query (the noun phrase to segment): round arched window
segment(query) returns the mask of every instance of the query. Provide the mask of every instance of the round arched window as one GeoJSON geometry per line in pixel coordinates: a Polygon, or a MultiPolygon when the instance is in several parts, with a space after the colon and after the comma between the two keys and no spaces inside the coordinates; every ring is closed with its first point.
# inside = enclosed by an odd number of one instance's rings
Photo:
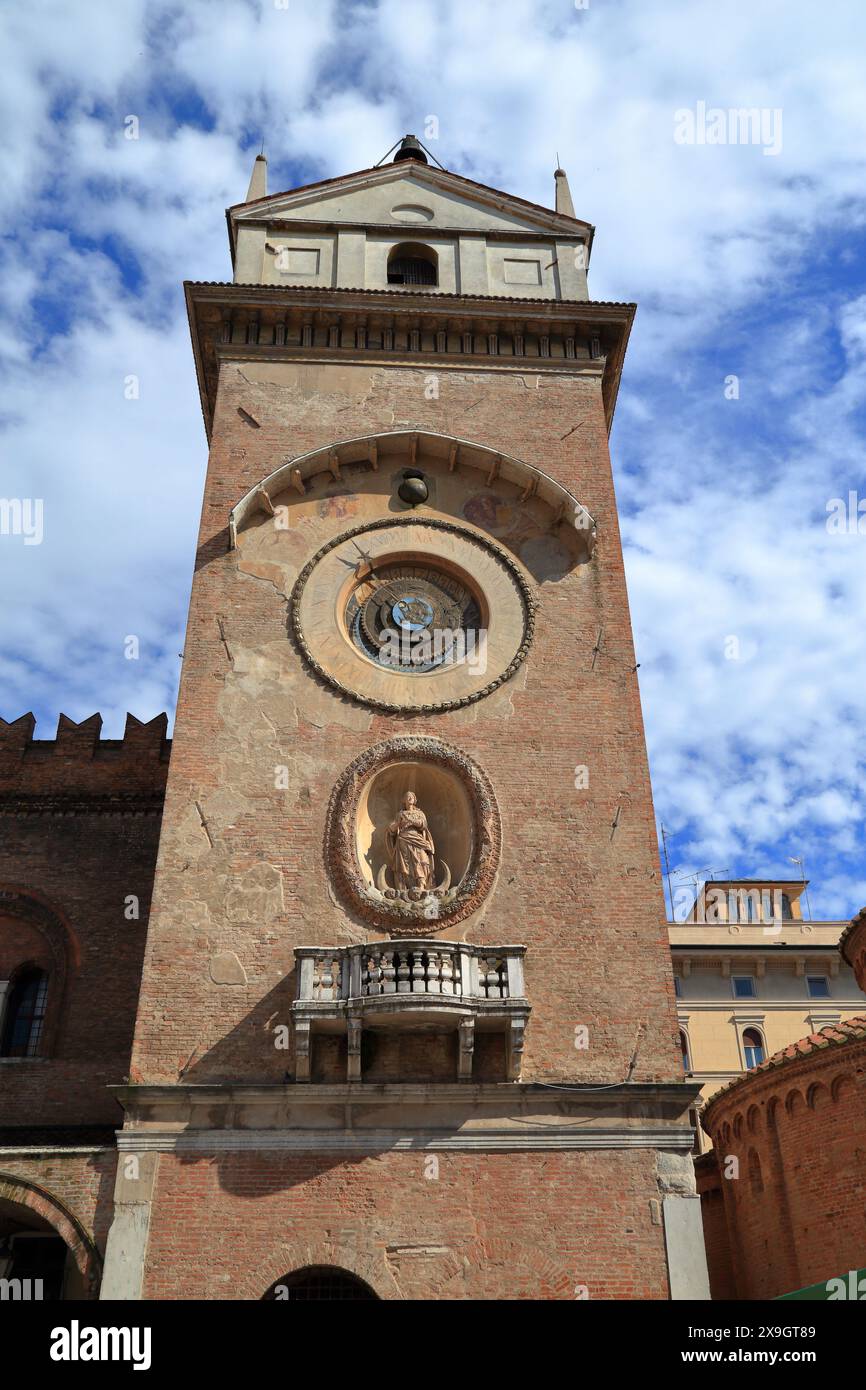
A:
{"type": "Polygon", "coordinates": [[[748,1069],[761,1065],[765,1058],[763,1040],[759,1031],[754,1028],[746,1028],[743,1033],[743,1045],[745,1057],[745,1063],[748,1069]]]}
{"type": "Polygon", "coordinates": [[[32,1057],[38,1055],[43,1031],[46,1008],[48,975],[34,966],[21,971],[12,985],[7,1003],[0,1042],[0,1055],[7,1057],[32,1057]]]}
{"type": "Polygon", "coordinates": [[[438,285],[438,270],[436,253],[429,247],[415,243],[404,243],[394,247],[389,255],[387,277],[389,285],[423,286],[438,285]]]}

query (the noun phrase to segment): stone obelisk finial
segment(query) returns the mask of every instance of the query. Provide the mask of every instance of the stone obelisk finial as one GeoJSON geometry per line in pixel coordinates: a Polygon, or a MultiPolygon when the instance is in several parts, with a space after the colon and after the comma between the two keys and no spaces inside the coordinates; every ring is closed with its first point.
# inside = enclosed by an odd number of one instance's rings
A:
{"type": "Polygon", "coordinates": [[[555,212],[574,218],[575,213],[566,173],[563,168],[559,167],[555,170],[555,212]]]}
{"type": "Polygon", "coordinates": [[[245,201],[248,202],[267,196],[267,158],[262,152],[256,156],[245,201]]]}

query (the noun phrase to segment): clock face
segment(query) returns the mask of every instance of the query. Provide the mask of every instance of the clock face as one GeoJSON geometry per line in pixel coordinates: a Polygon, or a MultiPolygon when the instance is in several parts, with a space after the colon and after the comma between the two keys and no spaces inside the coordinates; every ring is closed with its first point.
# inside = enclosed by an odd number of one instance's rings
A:
{"type": "Polygon", "coordinates": [[[462,659],[467,650],[472,650],[481,626],[481,612],[477,599],[464,582],[436,566],[398,562],[377,566],[349,595],[344,614],[346,630],[358,651],[383,666],[409,674],[423,674],[462,659]]]}
{"type": "Polygon", "coordinates": [[[374,520],[336,537],[311,557],[297,578],[290,601],[290,619],[295,639],[310,668],[344,695],[379,709],[398,712],[435,711],[461,707],[492,692],[519,669],[531,641],[534,599],[528,583],[511,556],[493,542],[444,519],[411,517],[374,520]]]}

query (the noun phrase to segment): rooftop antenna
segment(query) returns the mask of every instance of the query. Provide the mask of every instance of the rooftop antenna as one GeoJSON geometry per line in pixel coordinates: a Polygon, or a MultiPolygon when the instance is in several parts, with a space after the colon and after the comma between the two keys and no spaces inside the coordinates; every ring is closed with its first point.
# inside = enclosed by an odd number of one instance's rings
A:
{"type": "Polygon", "coordinates": [[[694,884],[695,901],[693,907],[695,914],[695,920],[697,920],[698,884],[701,880],[712,881],[715,873],[729,873],[729,869],[725,868],[708,866],[697,871],[690,873],[684,872],[675,872],[675,876],[683,878],[694,884]]]}
{"type": "Polygon", "coordinates": [[[666,830],[662,821],[660,825],[666,879],[668,888],[668,896],[670,908],[670,915],[672,921],[674,914],[673,899],[671,881],[671,872],[667,847],[666,836],[666,830]]]}
{"type": "Polygon", "coordinates": [[[789,862],[796,864],[800,866],[803,890],[808,912],[808,920],[813,920],[805,869],[805,860],[804,856],[796,857],[788,856],[789,862]]]}
{"type": "Polygon", "coordinates": [[[675,876],[686,878],[691,881],[698,881],[706,875],[711,882],[715,873],[730,872],[729,868],[723,868],[719,867],[713,868],[708,866],[699,870],[688,873],[684,871],[677,872],[675,876]]]}

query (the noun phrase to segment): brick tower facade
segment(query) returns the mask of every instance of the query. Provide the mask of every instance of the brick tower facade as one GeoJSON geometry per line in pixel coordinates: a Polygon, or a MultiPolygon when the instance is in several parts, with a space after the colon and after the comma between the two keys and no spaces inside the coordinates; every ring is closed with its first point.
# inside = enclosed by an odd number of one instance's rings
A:
{"type": "Polygon", "coordinates": [[[266,194],[264,159],[257,160],[247,202],[228,210],[235,282],[186,286],[210,457],[129,1084],[117,1090],[125,1111],[102,1296],[151,1299],[352,1296],[444,1299],[707,1296],[688,1111],[697,1089],[682,1080],[649,777],[607,440],[633,305],[591,302],[585,281],[593,228],[575,217],[564,173],[557,171],[555,212],[432,167],[408,136],[393,163],[282,194],[266,194]]]}

